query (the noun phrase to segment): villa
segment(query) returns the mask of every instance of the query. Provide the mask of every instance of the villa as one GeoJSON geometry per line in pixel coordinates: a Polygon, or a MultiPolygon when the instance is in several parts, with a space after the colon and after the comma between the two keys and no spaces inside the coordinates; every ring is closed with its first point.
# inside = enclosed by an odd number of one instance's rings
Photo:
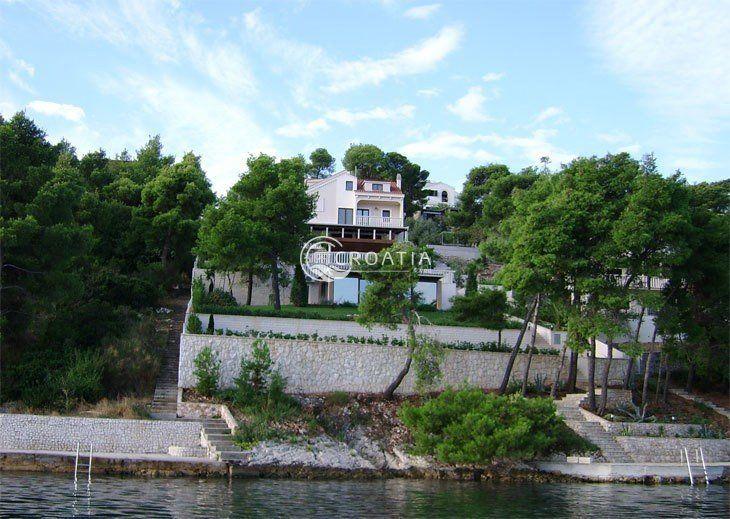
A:
{"type": "Polygon", "coordinates": [[[446,209],[455,207],[457,200],[457,194],[455,188],[448,184],[441,182],[429,182],[423,187],[427,195],[423,210],[419,211],[418,217],[425,218],[441,217],[446,209]]]}
{"type": "MultiPolygon", "coordinates": [[[[313,235],[327,236],[336,239],[339,244],[332,251],[337,262],[349,263],[351,253],[377,252],[399,241],[408,241],[408,228],[405,221],[404,202],[400,174],[394,181],[360,178],[354,173],[344,170],[326,178],[308,180],[308,193],[316,197],[315,215],[309,222],[313,235]]],[[[450,299],[457,294],[453,271],[444,264],[435,264],[427,269],[421,269],[417,290],[421,292],[426,303],[432,303],[439,309],[448,309],[451,305],[450,299]]],[[[309,300],[310,304],[340,303],[344,302],[357,303],[367,284],[357,272],[353,272],[346,278],[329,282],[310,281],[309,300]]],[[[444,196],[455,202],[455,191],[443,190],[444,196]]]]}

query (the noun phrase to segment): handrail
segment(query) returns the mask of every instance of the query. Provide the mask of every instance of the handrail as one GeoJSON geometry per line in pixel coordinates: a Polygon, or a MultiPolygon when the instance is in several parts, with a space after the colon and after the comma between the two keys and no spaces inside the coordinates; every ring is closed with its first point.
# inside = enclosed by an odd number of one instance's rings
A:
{"type": "Polygon", "coordinates": [[[355,216],[355,224],[361,226],[379,227],[394,228],[403,227],[403,218],[391,217],[365,216],[355,216]]]}

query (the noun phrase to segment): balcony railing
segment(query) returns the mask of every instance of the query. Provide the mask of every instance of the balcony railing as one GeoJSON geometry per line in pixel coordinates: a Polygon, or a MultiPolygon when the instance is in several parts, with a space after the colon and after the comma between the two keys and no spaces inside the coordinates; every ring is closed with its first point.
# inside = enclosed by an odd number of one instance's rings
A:
{"type": "MultiPolygon", "coordinates": [[[[658,290],[662,290],[668,282],[668,279],[664,278],[645,276],[636,276],[632,281],[630,285],[631,288],[639,289],[658,290]]],[[[628,279],[627,275],[618,276],[618,281],[621,285],[625,284],[628,279]]]]}
{"type": "Polygon", "coordinates": [[[365,216],[355,216],[355,225],[359,226],[391,228],[402,228],[404,222],[403,218],[389,217],[365,216]]]}

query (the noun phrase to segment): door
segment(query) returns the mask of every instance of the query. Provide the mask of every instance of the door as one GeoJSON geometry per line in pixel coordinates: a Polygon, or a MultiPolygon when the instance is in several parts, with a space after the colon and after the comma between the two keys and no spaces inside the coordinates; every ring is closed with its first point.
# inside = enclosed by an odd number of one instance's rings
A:
{"type": "Polygon", "coordinates": [[[353,210],[345,208],[338,208],[338,224],[345,225],[353,225],[353,210]]]}

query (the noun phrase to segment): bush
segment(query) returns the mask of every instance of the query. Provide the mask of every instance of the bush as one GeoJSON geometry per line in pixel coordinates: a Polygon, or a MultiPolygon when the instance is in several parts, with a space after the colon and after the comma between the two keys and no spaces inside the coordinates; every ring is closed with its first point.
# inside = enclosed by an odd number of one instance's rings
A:
{"type": "Polygon", "coordinates": [[[257,396],[264,395],[268,390],[272,375],[272,362],[268,345],[267,343],[260,339],[256,339],[252,345],[252,358],[243,357],[241,361],[240,372],[238,376],[235,380],[239,401],[243,402],[249,400],[253,396],[257,396]]]}
{"type": "Polygon", "coordinates": [[[308,303],[308,294],[309,290],[304,273],[300,265],[295,266],[295,273],[291,290],[291,304],[297,307],[305,307],[308,303]]]}
{"type": "Polygon", "coordinates": [[[484,327],[500,329],[505,327],[505,323],[504,316],[508,308],[506,294],[500,290],[493,290],[489,289],[482,292],[475,292],[471,295],[458,297],[454,297],[452,311],[458,320],[465,322],[471,322],[484,327]]]}
{"type": "Polygon", "coordinates": [[[186,328],[187,333],[196,334],[202,334],[203,332],[202,323],[199,317],[195,314],[190,314],[187,321],[186,328]]]}
{"type": "Polygon", "coordinates": [[[220,362],[215,354],[210,347],[204,347],[194,359],[195,368],[194,373],[197,379],[196,390],[202,395],[208,397],[212,396],[218,388],[218,383],[220,375],[220,362]]]}
{"type": "Polygon", "coordinates": [[[155,320],[151,317],[147,317],[131,325],[127,332],[120,337],[111,337],[106,339],[103,344],[103,352],[105,368],[104,373],[104,385],[107,395],[114,396],[125,394],[142,395],[153,391],[161,363],[161,354],[165,345],[166,335],[157,330],[155,320]]]}
{"type": "Polygon", "coordinates": [[[214,290],[205,295],[203,300],[204,304],[209,304],[219,306],[234,306],[238,304],[234,296],[230,293],[223,290],[219,288],[215,288],[214,290]]]}
{"type": "Polygon", "coordinates": [[[562,432],[562,419],[557,416],[551,400],[542,398],[528,399],[516,396],[501,396],[483,393],[480,389],[466,389],[458,391],[450,389],[419,407],[406,404],[399,410],[399,416],[412,433],[415,453],[435,455],[440,461],[451,463],[486,463],[496,458],[525,460],[548,454],[558,446],[562,432]]]}
{"type": "Polygon", "coordinates": [[[64,404],[67,409],[79,401],[94,402],[101,397],[103,390],[102,380],[104,368],[103,358],[98,353],[90,351],[83,352],[75,351],[66,369],[59,377],[59,387],[64,399],[64,404]]]}
{"type": "Polygon", "coordinates": [[[215,334],[215,329],[214,314],[210,314],[207,326],[206,333],[209,334],[215,334]]]}
{"type": "Polygon", "coordinates": [[[192,304],[194,310],[199,311],[199,306],[204,304],[206,297],[206,293],[202,278],[198,277],[193,280],[192,284],[191,293],[192,304]]]}
{"type": "Polygon", "coordinates": [[[468,297],[473,295],[478,292],[478,287],[476,267],[476,263],[470,263],[467,268],[467,278],[465,288],[465,295],[468,297]]]}

